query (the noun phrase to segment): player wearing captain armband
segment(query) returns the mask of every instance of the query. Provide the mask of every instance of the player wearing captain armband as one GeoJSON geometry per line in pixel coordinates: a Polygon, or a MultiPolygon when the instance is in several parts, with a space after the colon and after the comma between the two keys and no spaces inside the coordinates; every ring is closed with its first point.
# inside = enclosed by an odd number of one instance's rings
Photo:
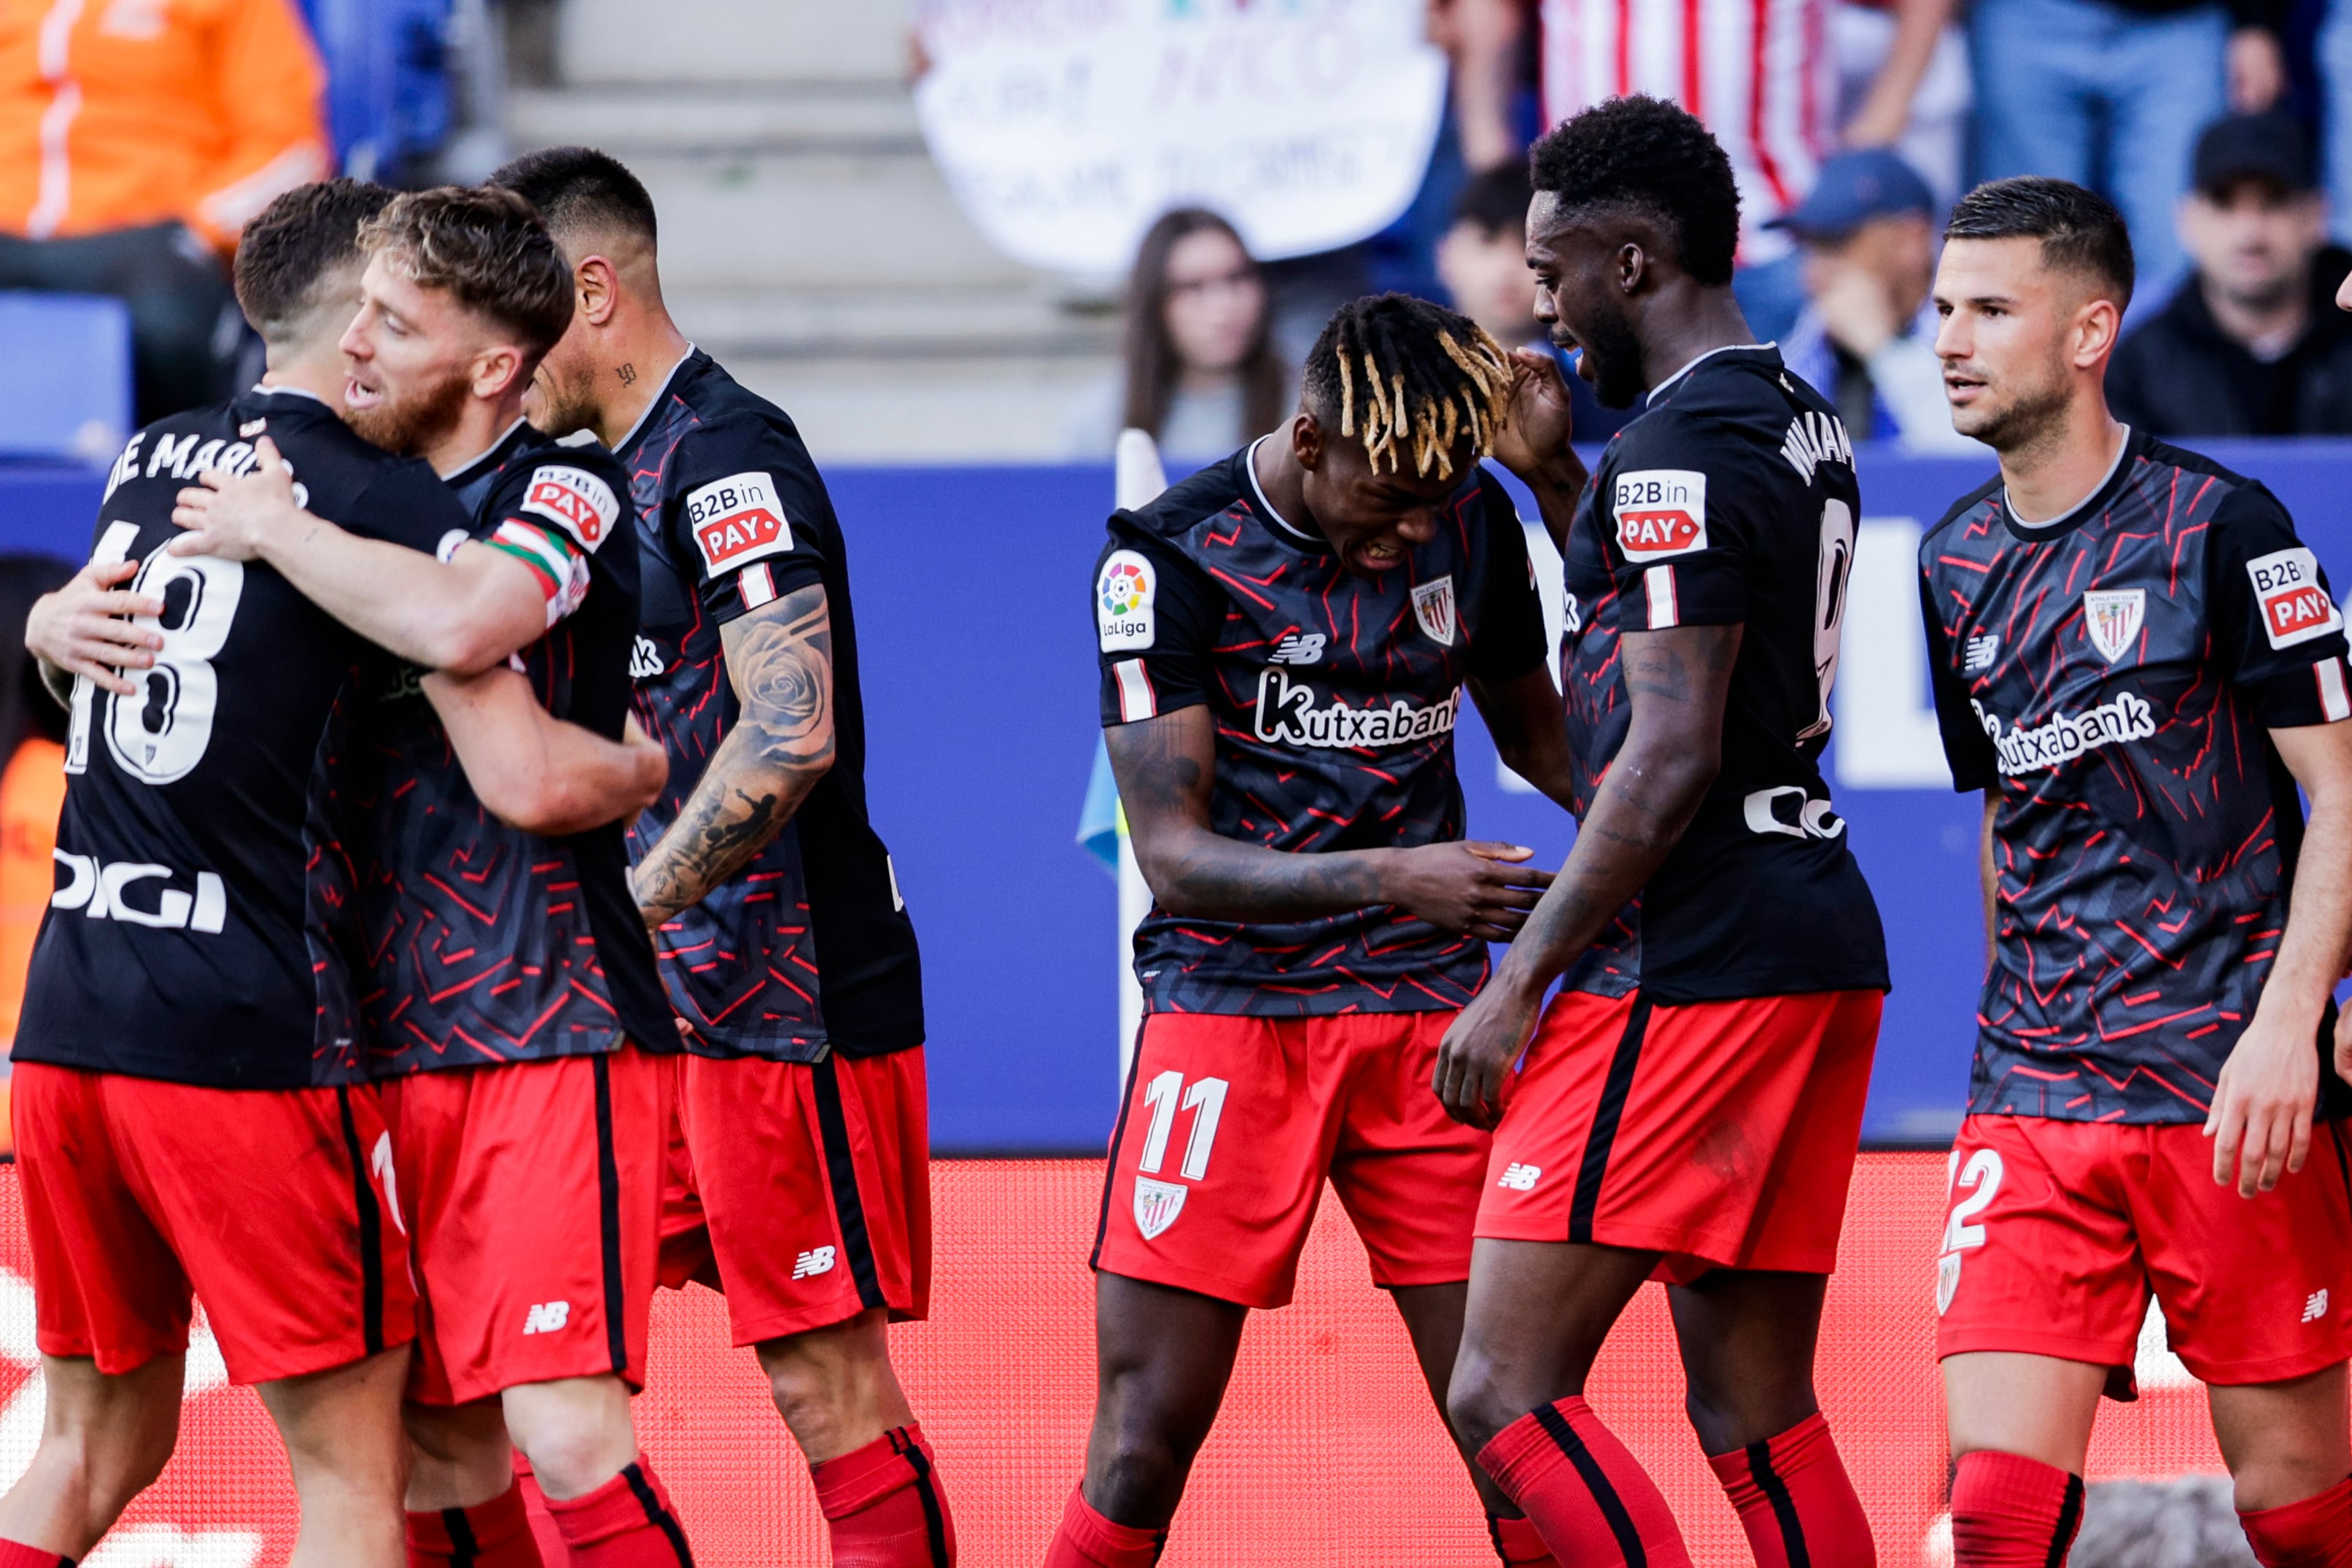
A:
{"type": "MultiPolygon", "coordinates": [[[[1521,847],[1467,840],[1452,737],[1465,686],[1509,766],[1566,805],[1572,772],[1523,531],[1502,486],[1478,466],[1490,452],[1530,484],[1557,538],[1564,533],[1583,472],[1568,448],[1567,394],[1549,354],[1508,354],[1462,316],[1392,294],[1345,305],[1327,326],[1307,364],[1298,411],[1284,426],[1134,511],[1115,513],[1092,582],[1107,746],[1153,906],[1134,938],[1146,1015],[1112,1147],[1096,1252],[1099,1388],[1085,1476],[1045,1561],[1055,1568],[1139,1568],[1154,1561],[1220,1402],[1248,1311],[1286,1304],[1325,1180],[1335,1185],[1405,1322],[1433,1396],[1441,1397],[1455,1351],[1486,1137],[1447,1119],[1426,1088],[1440,1036],[1486,977],[1486,942],[1511,935],[1548,880],[1521,847]]],[[[1524,1540],[1528,1523],[1481,1480],[1497,1542],[1524,1540]]]]}
{"type": "MultiPolygon", "coordinates": [[[[683,1530],[637,1448],[627,1401],[643,1380],[678,1039],[629,889],[623,826],[605,813],[530,832],[505,819],[473,787],[412,669],[396,669],[326,742],[335,850],[321,862],[344,877],[320,895],[352,908],[371,984],[364,998],[371,1072],[382,1082],[425,1310],[407,1416],[415,1448],[407,1521],[412,1563],[520,1565],[540,1561],[510,1453],[529,1457],[570,1561],[585,1568],[690,1563],[683,1530]]],[[[617,741],[626,731],[638,599],[636,532],[625,471],[593,439],[554,441],[523,421],[523,391],[572,317],[570,269],[530,204],[509,191],[447,188],[403,195],[364,231],[363,305],[344,336],[352,424],[375,440],[426,458],[463,502],[468,521],[440,542],[446,566],[388,552],[296,510],[282,473],[266,472],[185,495],[190,547],[266,559],[338,618],[398,651],[446,626],[518,672],[542,708],[617,741]]]]}
{"type": "Polygon", "coordinates": [[[1860,501],[1849,439],[1832,405],[1751,336],[1730,288],[1739,203],[1727,155],[1693,116],[1656,99],[1623,98],[1584,110],[1538,143],[1528,233],[1541,317],[1607,405],[1643,410],[1609,446],[1563,550],[1573,625],[1563,661],[1581,824],[1570,857],[1486,987],[1445,1036],[1433,1086],[1452,1114],[1495,1133],[1480,1205],[1467,1316],[1448,1402],[1458,1437],[1541,1534],[1520,1562],[1597,1568],[1691,1562],[1658,1487],[1584,1400],[1595,1356],[1645,1280],[1665,1280],[1696,1434],[1763,1568],[1860,1568],[1875,1561],[1869,1527],[1813,1394],[1813,1351],[1856,1151],[1886,974],[1880,920],[1821,771],[1860,501]]]}
{"type": "Polygon", "coordinates": [[[2084,1460],[2101,1395],[2133,1398],[2132,1365],[2152,1293],[2173,1350],[2201,1382],[2253,1556],[2271,1567],[2352,1563],[2352,1433],[2347,1433],[2346,1367],[2352,1338],[2352,1184],[2342,1127],[2352,1035],[2327,1041],[2352,920],[2352,729],[2343,623],[2316,560],[2263,486],[2113,420],[2103,378],[2134,283],[2131,240],[2106,201],[2064,181],[2017,178],[1978,187],[1954,211],[1935,289],[1945,382],[1956,427],[2000,454],[2000,475],[1956,504],[1922,542],[1920,587],[1937,711],[1957,787],[1984,792],[1982,868],[1989,943],[1969,1113],[1957,1142],[1935,1294],[1952,1454],[1954,1560],[1964,1568],[2062,1562],[2082,1514],[2084,1460]]]}

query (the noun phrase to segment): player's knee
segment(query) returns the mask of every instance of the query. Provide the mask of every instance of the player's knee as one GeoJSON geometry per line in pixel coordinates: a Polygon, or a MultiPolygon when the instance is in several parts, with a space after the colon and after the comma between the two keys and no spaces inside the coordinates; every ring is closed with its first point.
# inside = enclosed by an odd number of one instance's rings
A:
{"type": "Polygon", "coordinates": [[[2343,1480],[2343,1466],[2328,1444],[2317,1441],[2297,1443],[2291,1440],[2258,1456],[2241,1459],[2232,1473],[2235,1509],[2242,1512],[2257,1512],[2289,1505],[2317,1495],[2343,1480]]]}
{"type": "Polygon", "coordinates": [[[1164,1432],[1129,1426],[1114,1432],[1108,1444],[1098,1446],[1089,1463],[1086,1491],[1094,1507],[1115,1521],[1139,1527],[1153,1527],[1166,1523],[1181,1497],[1193,1454],[1164,1432]]]}
{"type": "Polygon", "coordinates": [[[1511,1385],[1498,1376],[1493,1363],[1465,1344],[1450,1380],[1445,1401],[1447,1417],[1461,1445],[1474,1454],[1482,1449],[1500,1433],[1546,1400],[1537,1394],[1511,1385]]]}

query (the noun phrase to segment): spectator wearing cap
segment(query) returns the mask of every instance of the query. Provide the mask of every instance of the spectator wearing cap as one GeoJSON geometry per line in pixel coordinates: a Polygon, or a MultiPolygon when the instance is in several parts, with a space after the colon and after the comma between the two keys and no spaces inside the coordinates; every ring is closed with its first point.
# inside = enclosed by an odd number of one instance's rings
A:
{"type": "Polygon", "coordinates": [[[2095,186],[2113,201],[2129,225],[2145,304],[2131,314],[2137,321],[2184,275],[2188,265],[2172,229],[2173,210],[2186,185],[2197,131],[2226,112],[2256,113],[2273,107],[2287,84],[2280,32],[2287,0],[1972,0],[1968,20],[1977,98],[1978,178],[2048,175],[2095,186]]]}
{"type": "Polygon", "coordinates": [[[2352,434],[2352,322],[2327,305],[2352,264],[2352,255],[2328,244],[2326,200],[2319,191],[2309,144],[2296,121],[2280,113],[2225,117],[2205,129],[2196,147],[2192,191],[2179,203],[2177,231],[2195,269],[2158,311],[2124,337],[2108,373],[2109,403],[2118,419],[2163,437],[2352,434]]]}
{"type": "Polygon", "coordinates": [[[1806,303],[1782,351],[1787,365],[1832,401],[1848,430],[1857,437],[1896,440],[1919,451],[1976,449],[1976,444],[1954,433],[1934,347],[1937,321],[1931,300],[1938,205],[1921,177],[1890,149],[1867,147],[1832,157],[1808,197],[1777,221],[1800,245],[1806,303]]]}

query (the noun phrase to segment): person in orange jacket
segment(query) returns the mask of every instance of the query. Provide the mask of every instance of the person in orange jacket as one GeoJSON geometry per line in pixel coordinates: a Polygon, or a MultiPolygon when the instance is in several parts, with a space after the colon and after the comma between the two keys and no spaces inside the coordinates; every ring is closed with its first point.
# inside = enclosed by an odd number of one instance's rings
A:
{"type": "Polygon", "coordinates": [[[322,119],[323,69],[292,0],[0,0],[0,288],[114,294],[131,312],[139,423],[226,395],[238,326],[223,262],[245,224],[280,193],[329,174],[331,158],[322,119]]]}

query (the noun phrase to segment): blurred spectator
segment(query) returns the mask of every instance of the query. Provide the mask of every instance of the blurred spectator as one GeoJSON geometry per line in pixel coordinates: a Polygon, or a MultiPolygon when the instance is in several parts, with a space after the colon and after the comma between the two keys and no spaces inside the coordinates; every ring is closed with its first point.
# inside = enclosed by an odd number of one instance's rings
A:
{"type": "Polygon", "coordinates": [[[1477,174],[1523,158],[1530,142],[1527,89],[1532,85],[1528,45],[1532,37],[1529,0],[1428,0],[1429,36],[1452,61],[1451,104],[1462,162],[1469,173],[1477,174]]]}
{"type": "MultiPolygon", "coordinates": [[[[1526,216],[1533,195],[1528,171],[1523,161],[1493,168],[1469,181],[1457,200],[1454,223],[1442,240],[1437,252],[1437,269],[1454,308],[1486,331],[1507,348],[1534,345],[1551,348],[1547,331],[1535,317],[1536,290],[1533,274],[1526,263],[1526,216]]],[[[1564,365],[1571,398],[1574,438],[1579,443],[1605,441],[1639,412],[1638,407],[1614,411],[1602,406],[1571,365],[1564,365]]]]}
{"type": "Polygon", "coordinates": [[[2193,189],[2179,205],[2179,233],[2195,268],[2162,309],[2124,337],[2108,374],[2109,400],[2117,418],[2162,437],[2352,433],[2352,319],[2332,308],[2332,296],[2352,265],[2352,256],[2327,244],[2326,205],[2317,187],[2308,143],[2299,125],[2284,112],[2224,118],[2207,128],[2197,144],[2193,189]]]}
{"type": "Polygon", "coordinates": [[[2130,227],[2144,310],[2175,284],[2187,266],[2173,229],[2173,209],[2189,182],[2190,153],[2199,130],[2229,110],[2255,113],[2272,107],[2285,88],[2285,68],[2277,29],[2276,0],[1975,0],[1969,21],[1976,85],[1979,179],[2038,174],[2098,186],[2117,206],[2130,227]]]}
{"type": "Polygon", "coordinates": [[[1267,289],[1260,269],[1230,224],[1212,212],[1194,208],[1168,212],[1148,230],[1139,248],[1128,291],[1123,379],[1106,386],[1078,409],[1072,424],[1069,445],[1073,456],[1097,459],[1108,456],[1122,427],[1147,430],[1173,462],[1197,464],[1223,455],[1276,426],[1286,411],[1288,386],[1284,364],[1270,342],[1267,289]]]}
{"type": "Polygon", "coordinates": [[[322,72],[290,0],[110,0],[81,5],[42,0],[0,0],[0,287],[110,294],[124,300],[131,314],[139,423],[226,395],[241,329],[223,263],[240,229],[277,195],[329,172],[320,113],[322,72]]]}
{"type": "Polygon", "coordinates": [[[2236,1513],[2231,1479],[2222,1475],[2188,1475],[2166,1480],[2111,1480],[2088,1487],[2080,1530],[2068,1561],[2075,1568],[2255,1568],[2256,1562],[2236,1513]]]}
{"type": "Polygon", "coordinates": [[[1921,450],[1981,450],[1954,431],[1934,345],[1938,322],[1931,299],[1941,205],[1919,176],[1892,150],[1872,147],[1842,153],[1828,161],[1809,197],[1776,222],[1801,243],[1807,303],[1782,350],[1787,365],[1832,401],[1850,433],[1858,439],[1892,438],[1921,450]]]}
{"type": "Polygon", "coordinates": [[[1893,146],[1924,180],[1946,209],[1956,202],[1965,184],[1968,116],[1973,97],[1965,34],[1954,21],[1956,0],[1849,0],[1832,5],[1829,35],[1837,69],[1843,141],[1848,146],[1893,146]]]}

